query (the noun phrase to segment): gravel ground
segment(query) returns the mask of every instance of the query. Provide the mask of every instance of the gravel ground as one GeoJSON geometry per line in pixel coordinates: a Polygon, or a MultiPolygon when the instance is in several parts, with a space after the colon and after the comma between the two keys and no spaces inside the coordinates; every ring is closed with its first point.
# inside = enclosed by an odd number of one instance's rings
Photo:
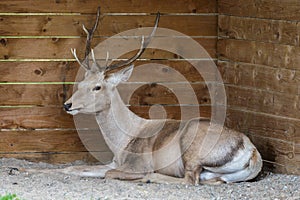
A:
{"type": "MultiPolygon", "coordinates": [[[[224,184],[217,186],[213,186],[201,185],[195,186],[168,184],[154,184],[136,183],[114,180],[106,180],[95,178],[85,178],[56,173],[47,174],[41,173],[24,172],[16,169],[27,168],[59,168],[63,165],[53,165],[42,163],[33,163],[21,160],[11,159],[0,159],[0,171],[1,175],[0,190],[0,195],[11,193],[16,194],[21,199],[29,200],[72,199],[88,200],[101,199],[170,199],[174,200],[189,199],[257,199],[280,199],[284,200],[289,199],[300,199],[300,176],[285,175],[279,174],[274,174],[265,172],[256,182],[250,182],[230,184],[224,184]]],[[[84,164],[79,162],[74,163],[75,164],[84,164]]]]}

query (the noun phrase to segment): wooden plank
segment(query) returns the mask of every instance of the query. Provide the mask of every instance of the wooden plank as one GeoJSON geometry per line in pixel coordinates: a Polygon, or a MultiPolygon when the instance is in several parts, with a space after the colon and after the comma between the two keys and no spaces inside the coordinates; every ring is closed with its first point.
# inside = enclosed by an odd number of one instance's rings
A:
{"type": "Polygon", "coordinates": [[[243,110],[236,108],[228,108],[227,111],[226,122],[226,126],[247,134],[256,135],[267,138],[270,138],[282,140],[290,142],[296,141],[296,138],[299,138],[300,128],[300,119],[296,119],[284,118],[274,115],[266,114],[259,112],[255,112],[247,110],[243,110]]]}
{"type": "Polygon", "coordinates": [[[286,21],[258,19],[252,18],[238,17],[232,16],[220,15],[218,20],[219,32],[219,36],[223,37],[235,39],[252,40],[266,42],[270,42],[274,43],[291,45],[295,46],[299,46],[300,44],[299,34],[300,30],[300,24],[295,21],[286,21]]]}
{"type": "MultiPolygon", "coordinates": [[[[62,108],[52,107],[26,107],[24,108],[0,108],[0,129],[74,129],[75,127],[73,117],[65,112],[62,108]]],[[[167,116],[174,119],[181,119],[180,106],[164,106],[164,109],[167,110],[167,116]]],[[[150,109],[150,106],[130,106],[129,109],[131,109],[140,116],[144,118],[149,118],[148,110],[150,109]]],[[[79,128],[97,128],[93,122],[90,123],[89,118],[76,116],[75,120],[82,120],[81,124],[79,124],[79,128]]],[[[198,112],[195,108],[195,106],[181,106],[186,116],[197,116],[198,112]]],[[[210,106],[199,106],[201,116],[205,117],[210,116],[210,106]]]]}
{"type": "Polygon", "coordinates": [[[168,105],[177,105],[182,104],[187,105],[210,104],[210,98],[209,94],[208,89],[205,83],[164,83],[158,84],[154,83],[146,84],[141,85],[141,84],[128,83],[124,84],[118,86],[118,89],[122,98],[124,102],[129,102],[130,105],[153,105],[157,104],[168,105]]]}
{"type": "Polygon", "coordinates": [[[0,85],[0,93],[5,94],[0,96],[0,106],[11,105],[25,105],[48,106],[57,106],[61,107],[66,99],[71,96],[72,92],[72,85],[67,85],[63,86],[62,84],[21,84],[13,85],[7,84],[9,85],[0,85]]]}
{"type": "Polygon", "coordinates": [[[229,85],[231,86],[226,86],[226,89],[228,104],[230,107],[234,107],[242,109],[246,109],[257,112],[261,112],[286,117],[295,118],[300,119],[300,105],[299,101],[300,95],[289,94],[275,93],[267,91],[260,90],[248,88],[244,88],[237,86],[229,85]]]}
{"type": "Polygon", "coordinates": [[[251,112],[246,110],[242,110],[244,111],[229,108],[227,112],[226,126],[242,132],[249,136],[251,140],[258,149],[262,155],[264,160],[267,161],[268,166],[272,166],[270,170],[281,173],[288,173],[299,174],[299,166],[296,155],[294,151],[294,138],[298,135],[300,127],[299,120],[293,120],[285,118],[281,118],[277,116],[273,115],[266,115],[262,113],[251,112]]]}
{"type": "Polygon", "coordinates": [[[219,0],[218,3],[218,10],[220,14],[224,14],[240,16],[245,16],[261,18],[275,19],[294,20],[299,20],[300,14],[299,15],[300,4],[298,0],[290,0],[286,1],[274,0],[263,0],[259,1],[245,0],[219,0]]]}
{"type": "Polygon", "coordinates": [[[211,107],[209,106],[203,105],[205,106],[164,106],[160,107],[154,106],[155,107],[147,106],[129,106],[130,110],[137,114],[139,116],[148,119],[164,119],[168,118],[169,119],[184,120],[188,120],[197,117],[201,117],[210,118],[211,116],[211,107]]]}
{"type": "MultiPolygon", "coordinates": [[[[52,107],[54,108],[43,108],[35,107],[33,108],[29,108],[9,109],[7,108],[1,111],[0,117],[2,122],[1,124],[1,128],[24,128],[28,129],[45,128],[74,128],[72,117],[68,115],[67,120],[63,117],[67,115],[61,108],[52,107]],[[62,110],[58,113],[53,113],[58,110],[62,110]],[[35,124],[34,120],[38,120],[35,124]],[[52,116],[55,119],[51,119],[52,116]]],[[[179,106],[173,105],[175,106],[163,106],[167,113],[168,118],[180,119],[182,115],[181,112],[184,112],[187,116],[193,116],[198,117],[199,113],[195,108],[195,106],[179,106]],[[182,111],[179,108],[183,107],[182,111]]],[[[149,111],[150,106],[142,107],[137,104],[131,106],[133,111],[137,113],[140,117],[148,118],[149,116],[148,109],[149,111]]],[[[208,102],[203,102],[204,106],[199,107],[200,109],[200,114],[206,117],[210,115],[210,106],[205,106],[208,102]]],[[[153,104],[157,101],[161,102],[160,98],[147,100],[147,104],[153,104]]],[[[90,128],[91,126],[87,122],[82,125],[81,124],[81,128],[90,128]]]]}
{"type": "MultiPolygon", "coordinates": [[[[42,16],[4,15],[2,17],[0,12],[1,27],[0,28],[0,35],[9,36],[82,36],[86,36],[82,28],[82,23],[87,27],[91,27],[93,24],[95,19],[95,15],[79,15],[71,16],[67,15],[47,16],[42,16]]],[[[175,30],[190,36],[216,36],[217,16],[207,15],[192,15],[188,16],[184,15],[169,15],[160,17],[159,27],[175,30]]],[[[151,27],[154,25],[155,15],[144,15],[140,16],[130,15],[116,15],[112,16],[102,16],[100,20],[100,24],[95,36],[111,36],[121,32],[142,27],[151,27]]]]}
{"type": "Polygon", "coordinates": [[[37,62],[31,61],[33,62],[0,62],[0,82],[62,82],[66,81],[67,82],[71,82],[75,80],[76,74],[78,70],[78,64],[74,62],[64,62],[66,61],[60,62],[37,62]]]}
{"type": "Polygon", "coordinates": [[[225,84],[232,84],[243,87],[250,87],[270,91],[279,92],[283,93],[290,94],[300,95],[299,84],[300,86],[300,71],[281,68],[275,68],[267,66],[261,65],[244,63],[223,61],[218,61],[218,69],[219,69],[225,84]]]}
{"type": "Polygon", "coordinates": [[[67,114],[62,108],[48,107],[26,107],[24,108],[0,108],[0,129],[35,129],[54,128],[52,129],[59,128],[74,128],[74,124],[72,116],[67,114]]]}
{"type": "MultiPolygon", "coordinates": [[[[205,83],[191,83],[193,84],[185,83],[154,84],[125,83],[117,87],[124,101],[133,105],[173,104],[210,104],[210,99],[207,87],[206,87],[205,83]]],[[[24,105],[47,106],[55,106],[62,107],[64,101],[72,95],[72,85],[65,85],[66,90],[64,90],[64,86],[60,84],[9,84],[1,85],[0,83],[0,93],[5,94],[0,96],[0,106],[24,105]]]]}
{"type": "Polygon", "coordinates": [[[300,59],[298,55],[300,54],[300,48],[298,47],[287,45],[283,45],[268,43],[252,41],[248,41],[229,39],[222,39],[218,41],[218,47],[217,47],[220,60],[230,60],[240,62],[244,62],[248,63],[266,65],[274,67],[286,68],[289,69],[300,70],[300,59]]]}
{"type": "Polygon", "coordinates": [[[32,12],[43,12],[47,13],[51,12],[53,13],[57,12],[86,13],[95,13],[98,6],[101,6],[101,12],[104,13],[156,13],[158,10],[162,13],[207,13],[216,12],[216,1],[206,0],[194,0],[180,1],[175,3],[170,0],[166,0],[162,3],[161,1],[157,0],[150,0],[152,1],[144,0],[139,1],[123,0],[116,0],[112,1],[108,0],[92,1],[87,2],[78,0],[70,2],[66,0],[53,1],[31,0],[16,0],[12,1],[8,0],[0,0],[0,12],[19,12],[23,13],[32,12]]]}
{"type": "MultiPolygon", "coordinates": [[[[73,55],[69,52],[71,48],[77,48],[78,57],[82,58],[84,54],[85,38],[18,38],[4,38],[0,40],[5,42],[0,43],[0,59],[8,60],[11,59],[73,59],[73,55]]],[[[167,52],[162,50],[156,49],[150,49],[146,49],[141,58],[148,59],[169,59],[180,58],[179,56],[171,52],[167,52]]],[[[216,56],[216,38],[194,38],[194,40],[204,47],[213,58],[217,57],[216,56]]],[[[179,51],[184,51],[186,47],[180,46],[180,41],[183,42],[190,39],[184,38],[175,38],[178,42],[177,44],[173,43],[170,47],[179,51]]],[[[117,41],[111,47],[110,45],[109,49],[115,49],[119,48],[120,42],[125,41],[127,39],[120,38],[113,41],[117,41]]],[[[120,58],[128,58],[136,54],[136,50],[125,55],[120,58]]],[[[104,38],[96,38],[93,40],[93,44],[97,44],[104,40],[104,38]]],[[[136,39],[137,50],[140,45],[140,39],[136,39]]],[[[114,59],[114,55],[112,51],[110,51],[110,59],[114,59]]]]}
{"type": "MultiPolygon", "coordinates": [[[[33,61],[29,62],[15,62],[0,62],[0,82],[63,82],[65,81],[70,82],[75,81],[76,75],[79,68],[77,62],[37,62],[33,61]]],[[[139,60],[134,62],[136,67],[143,67],[143,70],[139,70],[135,70],[134,73],[139,73],[142,71],[143,73],[135,75],[139,77],[144,76],[143,74],[147,74],[147,68],[157,75],[155,78],[163,81],[170,78],[175,77],[174,73],[169,69],[171,68],[175,69],[179,74],[183,75],[186,80],[190,82],[202,82],[204,78],[200,75],[207,71],[202,70],[200,74],[195,66],[210,66],[215,64],[211,61],[200,60],[198,61],[190,61],[194,64],[181,60],[139,60]]],[[[207,73],[205,74],[210,77],[207,73]]]]}
{"type": "Polygon", "coordinates": [[[293,151],[293,147],[292,143],[287,142],[279,140],[275,140],[271,138],[264,138],[259,136],[253,135],[249,135],[250,138],[260,152],[264,160],[270,161],[280,165],[284,165],[280,168],[276,168],[276,165],[274,171],[280,173],[299,173],[299,171],[294,171],[296,166],[292,166],[296,164],[294,162],[293,164],[294,156],[293,151]]]}
{"type": "Polygon", "coordinates": [[[77,130],[63,130],[47,130],[7,131],[3,131],[0,133],[1,139],[0,144],[0,154],[7,152],[19,153],[23,152],[30,153],[41,153],[50,152],[54,153],[69,152],[82,152],[86,151],[101,152],[108,152],[110,151],[105,142],[99,130],[80,130],[80,137],[77,130]],[[91,144],[96,142],[98,144],[91,144]]]}
{"type": "Polygon", "coordinates": [[[3,131],[0,133],[1,139],[0,144],[0,152],[15,152],[13,153],[22,152],[62,152],[66,151],[71,152],[86,151],[78,136],[77,130],[45,130],[43,131],[3,131]]]}
{"type": "MultiPolygon", "coordinates": [[[[88,163],[99,163],[99,161],[88,152],[78,152],[72,153],[74,152],[68,152],[54,153],[50,152],[42,153],[15,153],[11,152],[13,153],[0,153],[0,157],[3,158],[9,158],[24,159],[33,162],[42,162],[54,164],[68,164],[72,162],[78,161],[82,161],[88,163]]],[[[113,156],[112,153],[108,152],[100,152],[97,154],[100,154],[104,164],[107,164],[107,162],[111,161],[113,156]]]]}
{"type": "Polygon", "coordinates": [[[300,167],[300,141],[299,143],[300,139],[300,133],[298,136],[298,141],[296,141],[294,145],[294,149],[295,159],[294,159],[297,165],[296,164],[298,171],[297,175],[298,174],[299,174],[300,169],[299,165],[300,167]]]}

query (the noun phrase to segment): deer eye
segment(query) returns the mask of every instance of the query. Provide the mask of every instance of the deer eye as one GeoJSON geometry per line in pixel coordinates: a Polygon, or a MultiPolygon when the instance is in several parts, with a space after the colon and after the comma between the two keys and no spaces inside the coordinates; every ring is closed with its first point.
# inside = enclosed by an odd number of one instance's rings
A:
{"type": "Polygon", "coordinates": [[[95,86],[93,89],[93,91],[97,91],[101,89],[101,86],[95,86]]]}

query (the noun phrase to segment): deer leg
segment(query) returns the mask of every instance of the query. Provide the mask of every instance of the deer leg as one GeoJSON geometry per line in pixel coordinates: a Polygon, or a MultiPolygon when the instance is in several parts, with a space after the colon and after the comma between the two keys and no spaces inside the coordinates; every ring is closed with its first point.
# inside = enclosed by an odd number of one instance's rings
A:
{"type": "Polygon", "coordinates": [[[200,184],[207,185],[219,185],[223,183],[225,183],[225,181],[221,179],[222,174],[215,173],[213,172],[205,171],[201,174],[200,179],[200,184]]]}
{"type": "Polygon", "coordinates": [[[105,179],[111,179],[128,180],[136,180],[141,179],[146,175],[142,173],[126,172],[116,169],[112,169],[112,170],[107,171],[105,175],[105,179]]]}
{"type": "Polygon", "coordinates": [[[114,163],[112,163],[108,165],[102,165],[90,166],[86,165],[76,166],[72,166],[60,169],[25,169],[26,172],[49,173],[61,173],[65,174],[81,176],[86,177],[95,177],[104,178],[106,172],[114,168],[115,168],[114,163]]]}
{"type": "Polygon", "coordinates": [[[207,185],[219,185],[225,183],[221,178],[217,177],[215,178],[214,178],[206,180],[201,181],[200,184],[207,185]]]}
{"type": "Polygon", "coordinates": [[[202,167],[199,165],[187,165],[185,168],[185,174],[184,178],[186,181],[186,182],[194,185],[198,185],[200,180],[200,174],[202,171],[202,167]]]}
{"type": "Polygon", "coordinates": [[[150,183],[148,182],[159,183],[164,183],[169,184],[167,183],[182,184],[192,184],[194,185],[199,184],[200,178],[200,174],[202,170],[202,168],[200,165],[196,165],[193,167],[188,165],[185,171],[185,175],[184,178],[180,178],[171,176],[165,175],[158,173],[152,173],[148,174],[138,181],[143,182],[150,183]]]}
{"type": "Polygon", "coordinates": [[[104,178],[107,171],[111,170],[112,168],[112,166],[110,165],[99,165],[97,166],[74,166],[68,167],[64,169],[62,169],[62,173],[76,175],[86,177],[95,177],[104,178]]]}
{"type": "Polygon", "coordinates": [[[149,183],[153,183],[172,184],[188,184],[184,178],[182,178],[174,177],[158,173],[152,173],[145,175],[142,179],[136,180],[139,182],[149,183]]]}

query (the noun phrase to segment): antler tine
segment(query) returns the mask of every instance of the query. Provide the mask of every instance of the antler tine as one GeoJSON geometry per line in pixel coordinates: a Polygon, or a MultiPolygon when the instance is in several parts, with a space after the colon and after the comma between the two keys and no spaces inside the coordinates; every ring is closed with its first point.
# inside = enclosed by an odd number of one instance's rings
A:
{"type": "Polygon", "coordinates": [[[103,68],[100,67],[97,62],[95,56],[94,51],[95,50],[91,49],[91,53],[93,62],[97,67],[100,71],[103,71],[103,68]]]}
{"type": "Polygon", "coordinates": [[[84,31],[88,36],[89,34],[89,32],[83,23],[82,27],[84,31]]]}
{"type": "Polygon", "coordinates": [[[80,65],[81,66],[82,66],[87,70],[89,70],[89,68],[86,64],[81,62],[77,56],[76,51],[76,49],[72,49],[71,47],[71,52],[76,60],[80,65]]]}
{"type": "Polygon", "coordinates": [[[111,70],[128,65],[132,63],[137,59],[140,57],[147,47],[151,40],[151,39],[155,33],[158,26],[158,23],[160,18],[160,14],[158,11],[156,18],[154,27],[151,33],[147,38],[145,41],[144,36],[142,36],[142,42],[140,49],[137,54],[125,61],[122,61],[115,64],[111,65],[107,67],[106,66],[106,71],[111,70]]]}
{"type": "Polygon", "coordinates": [[[88,56],[91,51],[91,41],[93,37],[93,35],[96,30],[99,23],[100,13],[100,7],[98,7],[97,12],[96,20],[94,25],[92,29],[87,29],[83,24],[83,29],[86,34],[87,34],[86,45],[85,56],[85,60],[84,60],[86,67],[87,65],[89,69],[90,68],[89,65],[89,61],[88,56]]]}
{"type": "Polygon", "coordinates": [[[107,69],[109,57],[109,52],[107,50],[106,59],[106,64],[105,65],[107,69]]]}

